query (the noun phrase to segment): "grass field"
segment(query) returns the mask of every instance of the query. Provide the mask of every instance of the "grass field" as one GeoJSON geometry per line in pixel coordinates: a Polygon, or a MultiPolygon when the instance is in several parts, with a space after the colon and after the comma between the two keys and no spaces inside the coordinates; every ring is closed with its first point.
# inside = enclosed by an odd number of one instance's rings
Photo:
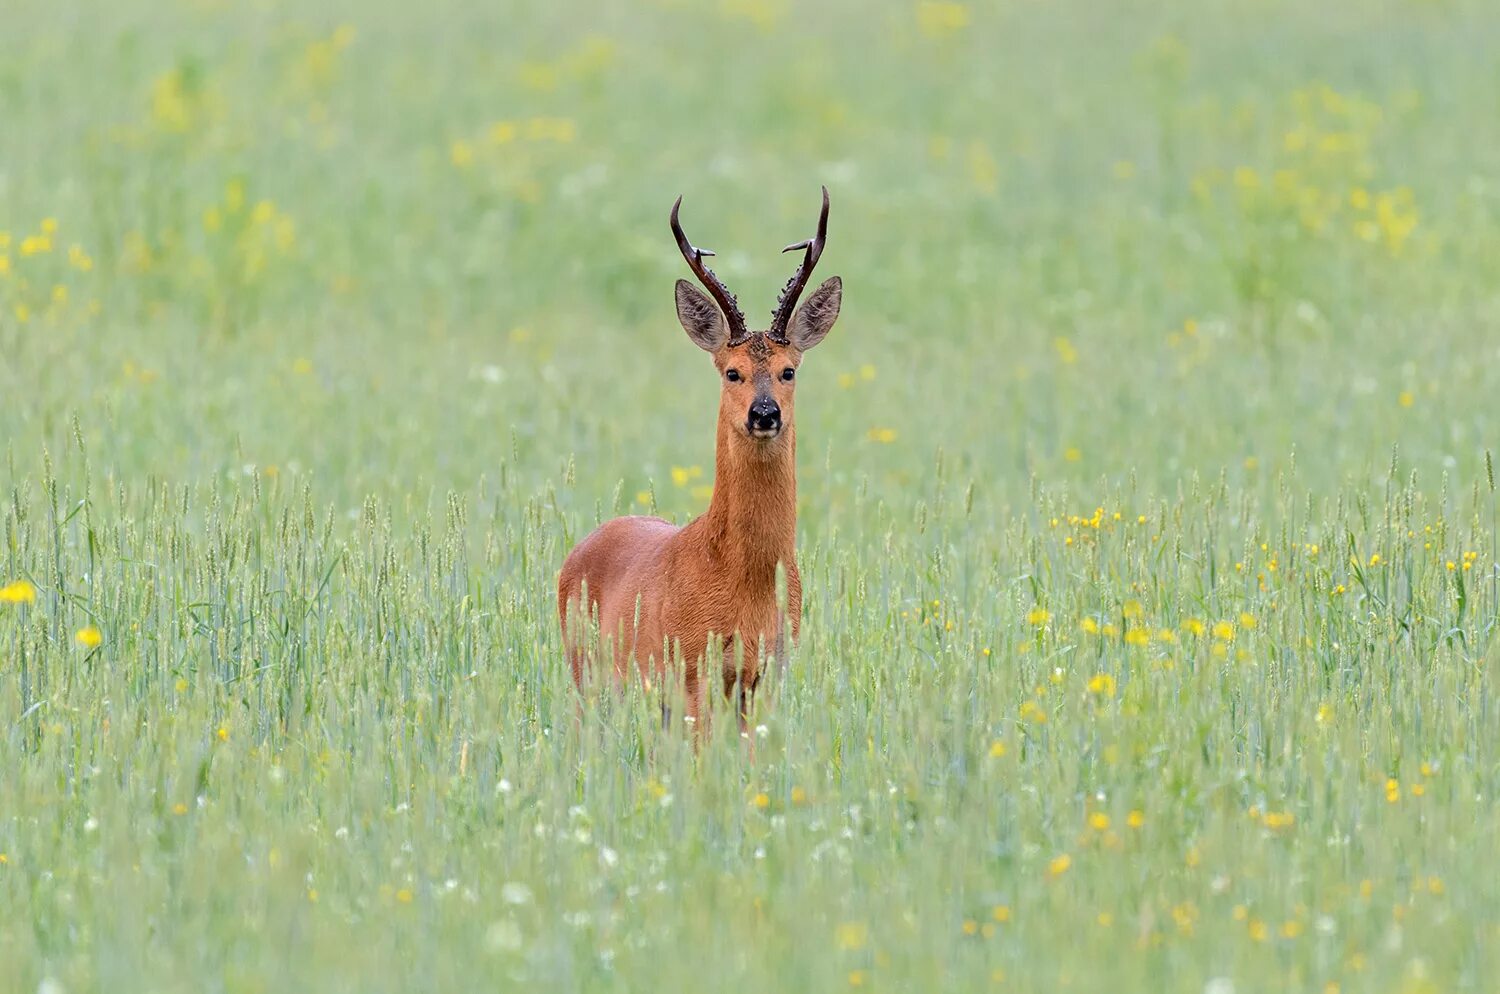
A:
{"type": "Polygon", "coordinates": [[[598,4],[6,0],[0,60],[0,991],[799,990],[1494,991],[1500,968],[1500,651],[1494,451],[1500,450],[1500,23],[1489,0],[898,3],[725,0],[598,4]],[[821,182],[832,191],[831,241],[818,272],[845,278],[843,318],[800,376],[800,548],[807,609],[789,676],[763,694],[754,761],[729,731],[695,749],[634,693],[593,706],[581,726],[555,627],[555,575],[567,548],[606,516],[650,508],[681,522],[705,507],[713,475],[714,372],[673,316],[671,282],[687,272],[666,228],[672,200],[760,327],[792,265],[779,247],[809,234],[821,182]]]}

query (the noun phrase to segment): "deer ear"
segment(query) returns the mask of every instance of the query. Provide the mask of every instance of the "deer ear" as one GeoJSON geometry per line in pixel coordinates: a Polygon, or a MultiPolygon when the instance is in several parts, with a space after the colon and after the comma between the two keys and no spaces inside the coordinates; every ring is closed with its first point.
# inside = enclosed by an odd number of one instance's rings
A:
{"type": "Polygon", "coordinates": [[[798,308],[792,318],[788,330],[788,340],[801,351],[806,351],[821,342],[831,329],[839,314],[841,302],[842,286],[840,277],[834,276],[822,283],[798,308]]]}
{"type": "Polygon", "coordinates": [[[702,349],[715,353],[728,339],[727,323],[717,304],[683,278],[676,282],[675,293],[677,314],[689,338],[702,349]]]}

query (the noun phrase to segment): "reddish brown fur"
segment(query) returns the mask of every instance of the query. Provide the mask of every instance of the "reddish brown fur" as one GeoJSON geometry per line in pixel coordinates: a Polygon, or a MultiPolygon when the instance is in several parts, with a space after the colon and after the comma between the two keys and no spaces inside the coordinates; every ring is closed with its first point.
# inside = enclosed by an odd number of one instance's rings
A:
{"type": "Polygon", "coordinates": [[[781,380],[781,370],[800,365],[801,350],[756,334],[740,346],[720,346],[713,354],[723,387],[718,418],[714,489],[708,510],[681,528],[656,517],[630,516],[607,521],[578,544],[564,562],[559,580],[558,605],[574,679],[581,687],[587,663],[577,610],[586,585],[592,614],[597,614],[605,658],[612,658],[615,678],[626,679],[631,658],[647,685],[664,677],[672,652],[680,655],[688,715],[702,728],[707,689],[718,684],[727,697],[739,686],[738,710],[743,723],[764,659],[781,655],[780,637],[788,623],[794,640],[800,630],[801,584],[795,557],[796,509],[794,383],[781,380]],[[774,439],[753,438],[746,429],[746,411],[766,382],[782,413],[782,430],[774,439]],[[786,574],[786,613],[783,617],[775,601],[778,564],[786,574]],[[743,375],[738,383],[722,378],[731,365],[743,375]],[[736,669],[733,637],[739,636],[742,668],[736,669]]]}

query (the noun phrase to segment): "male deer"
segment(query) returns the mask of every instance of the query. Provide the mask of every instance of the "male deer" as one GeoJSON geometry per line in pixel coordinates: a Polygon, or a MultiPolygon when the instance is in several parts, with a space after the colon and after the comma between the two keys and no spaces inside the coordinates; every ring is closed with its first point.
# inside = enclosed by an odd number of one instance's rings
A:
{"type": "Polygon", "coordinates": [[[726,699],[736,694],[742,732],[764,659],[785,660],[782,638],[788,624],[794,640],[800,632],[801,586],[795,555],[796,498],[794,396],[796,372],[804,353],[826,337],[841,309],[841,280],[836,276],[822,283],[799,308],[797,303],[825,246],[829,205],[826,186],[815,236],[782,251],[806,250],[800,265],[783,289],[766,330],[751,333],[734,297],[702,260],[715,253],[692,246],[678,221],[681,196],[671,210],[671,229],[688,266],[713,299],[681,279],[675,289],[677,315],[691,341],[711,354],[721,382],[713,494],[707,512],[681,528],[653,516],[623,516],[604,523],[581,541],[566,558],[558,581],[558,610],[573,677],[581,690],[589,651],[584,635],[589,619],[598,618],[601,654],[612,661],[616,680],[627,679],[632,659],[646,685],[664,680],[670,666],[681,665],[687,715],[702,731],[707,691],[719,681],[726,699]],[[785,615],[777,601],[778,566],[785,573],[785,615]]]}

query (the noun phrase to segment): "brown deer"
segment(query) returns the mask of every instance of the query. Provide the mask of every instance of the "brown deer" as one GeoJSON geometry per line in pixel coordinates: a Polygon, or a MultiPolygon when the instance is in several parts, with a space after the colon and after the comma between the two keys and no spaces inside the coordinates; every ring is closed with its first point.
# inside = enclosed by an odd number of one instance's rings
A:
{"type": "Polygon", "coordinates": [[[706,694],[717,682],[728,700],[738,691],[737,710],[743,732],[764,660],[785,661],[784,631],[796,639],[800,633],[801,584],[795,557],[796,497],[794,386],[802,355],[826,336],[840,312],[841,280],[835,276],[822,283],[799,308],[797,303],[824,248],[830,204],[825,186],[816,235],[782,251],[806,250],[800,265],[782,291],[766,331],[750,332],[735,298],[702,260],[715,253],[692,246],[679,224],[680,196],[670,212],[671,229],[687,264],[713,300],[685,280],[676,281],[676,314],[692,342],[711,354],[721,383],[711,504],[702,515],[681,528],[657,517],[626,516],[607,521],[582,540],[566,558],[558,582],[558,609],[573,679],[582,688],[591,647],[584,633],[591,620],[598,619],[600,656],[611,661],[616,681],[628,678],[632,660],[647,688],[679,666],[684,684],[686,713],[700,733],[706,729],[706,694]],[[777,601],[778,568],[785,573],[785,611],[777,601]]]}

